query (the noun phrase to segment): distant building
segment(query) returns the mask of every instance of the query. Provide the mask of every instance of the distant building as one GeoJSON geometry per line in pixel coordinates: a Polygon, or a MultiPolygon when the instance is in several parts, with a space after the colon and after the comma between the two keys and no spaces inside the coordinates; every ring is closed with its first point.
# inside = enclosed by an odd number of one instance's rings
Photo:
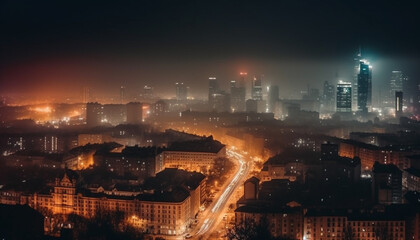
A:
{"type": "Polygon", "coordinates": [[[390,107],[394,103],[395,106],[395,100],[396,92],[400,92],[404,90],[403,87],[404,80],[404,76],[402,71],[392,71],[390,80],[389,85],[389,95],[390,107]]]}
{"type": "Polygon", "coordinates": [[[358,107],[358,111],[367,112],[371,110],[372,104],[372,66],[365,60],[361,60],[360,62],[359,75],[358,73],[357,91],[358,97],[357,101],[358,107]]]}
{"type": "Polygon", "coordinates": [[[210,103],[209,101],[210,107],[210,111],[223,112],[230,112],[231,110],[231,95],[223,91],[220,91],[217,93],[212,94],[211,99],[210,103]]]}
{"type": "Polygon", "coordinates": [[[275,85],[273,85],[269,87],[268,92],[268,112],[274,113],[275,111],[276,103],[279,99],[279,87],[275,85]]]}
{"type": "Polygon", "coordinates": [[[182,101],[187,100],[188,94],[188,89],[186,85],[182,82],[178,82],[174,85],[176,85],[176,98],[177,100],[182,101]]]}
{"type": "Polygon", "coordinates": [[[168,113],[168,105],[165,101],[161,100],[158,101],[151,105],[151,111],[154,116],[163,116],[167,111],[168,113]]]}
{"type": "Polygon", "coordinates": [[[190,171],[207,172],[214,166],[216,157],[217,158],[226,156],[226,146],[215,140],[210,136],[210,137],[197,140],[188,141],[184,142],[175,142],[171,144],[168,148],[161,153],[163,159],[164,167],[169,168],[177,168],[184,169],[190,171]]]}
{"type": "Polygon", "coordinates": [[[262,80],[262,76],[259,78],[258,79],[255,75],[252,82],[252,99],[255,100],[259,101],[263,100],[263,95],[262,80]]]}
{"type": "Polygon", "coordinates": [[[231,81],[230,84],[231,107],[232,112],[241,112],[245,111],[245,103],[246,91],[245,87],[240,85],[240,83],[238,83],[235,81],[231,81]]]}
{"type": "Polygon", "coordinates": [[[143,88],[143,89],[139,96],[142,100],[149,101],[153,100],[155,98],[154,91],[153,87],[149,85],[145,85],[143,88]]]}
{"type": "Polygon", "coordinates": [[[125,104],[106,104],[104,105],[103,106],[103,115],[101,121],[101,122],[113,125],[117,125],[126,122],[126,111],[127,109],[125,104]]]}
{"type": "Polygon", "coordinates": [[[101,125],[101,122],[103,114],[103,106],[100,104],[96,102],[88,102],[86,106],[86,122],[87,126],[91,127],[95,127],[101,125]]]}
{"type": "Polygon", "coordinates": [[[257,100],[249,99],[246,102],[246,112],[252,112],[257,113],[258,111],[258,102],[257,100]]]}
{"type": "Polygon", "coordinates": [[[347,82],[342,82],[340,81],[337,85],[337,91],[336,110],[338,112],[351,112],[352,110],[352,88],[351,83],[347,82]]]}
{"type": "Polygon", "coordinates": [[[263,181],[282,180],[287,180],[292,182],[309,183],[318,183],[322,184],[330,182],[354,183],[360,181],[361,171],[360,158],[351,158],[341,157],[337,155],[337,145],[331,144],[322,145],[322,152],[302,152],[290,154],[280,154],[272,157],[265,162],[261,171],[261,176],[263,181]]]}
{"type": "Polygon", "coordinates": [[[102,166],[115,173],[120,176],[135,176],[139,178],[144,180],[148,177],[155,176],[156,173],[163,170],[163,161],[159,155],[163,150],[159,148],[153,147],[140,147],[136,146],[130,147],[128,146],[123,149],[121,153],[117,152],[96,152],[93,157],[93,161],[95,165],[102,166]]]}
{"type": "Polygon", "coordinates": [[[395,113],[398,118],[402,116],[403,112],[403,92],[401,91],[395,91],[395,113]]]}
{"type": "Polygon", "coordinates": [[[345,157],[351,158],[358,157],[361,159],[361,165],[363,171],[371,171],[376,161],[383,164],[393,164],[397,166],[402,169],[409,167],[409,164],[407,160],[407,155],[413,154],[412,152],[403,148],[390,146],[381,147],[352,140],[341,140],[339,146],[339,155],[345,157]]]}
{"type": "Polygon", "coordinates": [[[402,171],[396,166],[392,164],[382,164],[375,162],[372,172],[373,172],[372,183],[372,191],[373,199],[376,203],[383,204],[402,204],[402,171]]]}
{"type": "Polygon", "coordinates": [[[219,93],[220,91],[218,82],[216,78],[214,77],[209,77],[208,80],[208,102],[211,109],[214,104],[214,95],[219,93]]]}
{"type": "Polygon", "coordinates": [[[127,111],[127,123],[130,124],[138,124],[142,123],[142,104],[138,102],[131,102],[127,104],[126,103],[127,111]]]}
{"type": "Polygon", "coordinates": [[[122,86],[121,84],[120,91],[120,102],[118,103],[122,104],[125,104],[126,98],[126,87],[125,85],[127,84],[123,84],[122,86]]]}
{"type": "Polygon", "coordinates": [[[335,108],[335,92],[334,85],[329,83],[330,82],[326,81],[325,80],[324,85],[322,97],[322,111],[325,112],[334,112],[335,108]]]}
{"type": "Polygon", "coordinates": [[[411,191],[420,192],[420,169],[414,168],[407,168],[409,169],[404,169],[403,172],[402,183],[404,191],[411,191]]]}
{"type": "Polygon", "coordinates": [[[353,80],[351,84],[352,84],[352,111],[355,112],[358,110],[358,77],[360,70],[360,61],[362,58],[361,50],[359,47],[359,50],[354,57],[354,63],[353,80]]]}
{"type": "Polygon", "coordinates": [[[87,104],[89,102],[90,98],[90,89],[87,87],[83,87],[82,99],[82,103],[87,104]]]}

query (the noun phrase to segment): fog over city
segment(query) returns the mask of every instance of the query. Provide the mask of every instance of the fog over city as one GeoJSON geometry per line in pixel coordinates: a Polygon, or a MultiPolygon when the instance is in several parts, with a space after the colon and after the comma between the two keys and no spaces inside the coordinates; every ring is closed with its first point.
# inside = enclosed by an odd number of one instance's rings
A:
{"type": "Polygon", "coordinates": [[[419,4],[414,1],[339,1],[335,0],[245,1],[52,1],[4,0],[0,5],[0,239],[33,240],[392,240],[420,240],[420,21],[419,4]]]}

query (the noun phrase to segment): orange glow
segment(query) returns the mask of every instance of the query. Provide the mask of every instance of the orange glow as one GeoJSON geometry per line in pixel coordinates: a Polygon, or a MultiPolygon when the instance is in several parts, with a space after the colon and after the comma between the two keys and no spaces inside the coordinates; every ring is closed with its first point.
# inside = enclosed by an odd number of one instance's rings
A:
{"type": "Polygon", "coordinates": [[[45,107],[39,107],[31,108],[28,110],[34,111],[40,113],[51,113],[52,111],[51,107],[47,106],[45,107]]]}

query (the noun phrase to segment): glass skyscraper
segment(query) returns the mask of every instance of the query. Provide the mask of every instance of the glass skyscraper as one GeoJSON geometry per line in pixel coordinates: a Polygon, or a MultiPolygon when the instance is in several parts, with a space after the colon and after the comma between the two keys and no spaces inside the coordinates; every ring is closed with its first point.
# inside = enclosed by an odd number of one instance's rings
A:
{"type": "Polygon", "coordinates": [[[352,91],[352,83],[350,82],[344,82],[340,81],[337,85],[337,89],[336,110],[338,112],[351,112],[352,110],[352,96],[353,98],[352,91]]]}
{"type": "Polygon", "coordinates": [[[357,101],[358,111],[367,112],[371,110],[372,104],[372,68],[366,60],[360,60],[360,65],[357,84],[357,101]]]}

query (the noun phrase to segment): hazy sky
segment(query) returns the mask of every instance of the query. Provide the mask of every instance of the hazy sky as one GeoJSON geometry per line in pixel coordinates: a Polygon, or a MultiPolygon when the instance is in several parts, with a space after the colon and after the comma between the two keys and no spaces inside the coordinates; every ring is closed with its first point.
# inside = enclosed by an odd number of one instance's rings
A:
{"type": "Polygon", "coordinates": [[[374,86],[388,81],[391,70],[405,70],[413,80],[419,77],[420,34],[418,25],[420,19],[415,1],[206,1],[84,1],[26,1],[12,0],[0,2],[0,28],[2,32],[0,40],[0,94],[60,95],[77,96],[84,85],[90,87],[94,93],[118,95],[118,86],[126,80],[130,94],[137,94],[144,84],[153,85],[157,94],[174,95],[174,82],[181,81],[189,85],[194,96],[205,95],[207,91],[207,77],[215,76],[227,85],[227,81],[237,78],[238,72],[246,71],[251,75],[264,73],[266,81],[279,85],[282,96],[287,97],[308,86],[319,87],[324,80],[334,81],[337,73],[342,80],[351,80],[353,55],[360,44],[365,56],[372,62],[374,86]]]}

